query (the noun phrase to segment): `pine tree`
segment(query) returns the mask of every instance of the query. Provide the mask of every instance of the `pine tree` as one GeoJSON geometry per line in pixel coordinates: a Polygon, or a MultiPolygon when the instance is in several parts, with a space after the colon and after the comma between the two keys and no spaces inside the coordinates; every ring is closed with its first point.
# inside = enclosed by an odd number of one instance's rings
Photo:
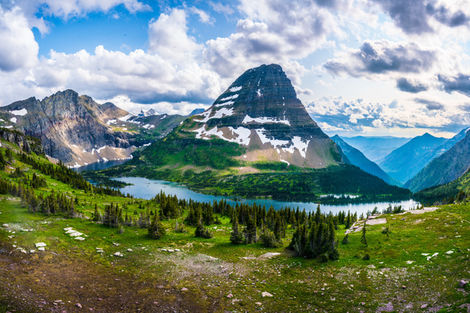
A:
{"type": "Polygon", "coordinates": [[[245,241],[247,244],[254,243],[257,241],[257,232],[256,221],[250,214],[247,219],[247,223],[245,229],[245,241]]]}
{"type": "Polygon", "coordinates": [[[153,217],[153,219],[148,228],[148,233],[150,238],[156,239],[160,239],[161,237],[165,235],[165,230],[163,226],[160,221],[159,216],[157,211],[156,211],[153,217]]]}
{"type": "Polygon", "coordinates": [[[210,231],[204,227],[201,220],[200,220],[196,228],[195,233],[195,237],[205,238],[207,239],[212,238],[212,235],[210,231]]]}
{"type": "Polygon", "coordinates": [[[364,221],[363,228],[362,227],[361,243],[365,246],[367,247],[368,246],[366,236],[366,221],[364,221]]]}
{"type": "Polygon", "coordinates": [[[235,213],[233,218],[232,225],[232,230],[230,240],[233,244],[239,244],[243,243],[244,239],[242,234],[240,233],[239,228],[238,218],[236,214],[235,213]]]}

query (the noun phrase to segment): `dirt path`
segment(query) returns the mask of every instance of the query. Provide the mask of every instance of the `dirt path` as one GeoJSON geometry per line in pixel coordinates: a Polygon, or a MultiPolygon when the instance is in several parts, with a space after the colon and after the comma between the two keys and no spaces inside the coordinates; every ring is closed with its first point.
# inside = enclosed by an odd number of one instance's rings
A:
{"type": "Polygon", "coordinates": [[[169,288],[165,283],[147,282],[137,281],[128,275],[112,273],[102,265],[50,252],[32,255],[26,255],[16,251],[12,251],[0,242],[0,312],[147,312],[191,312],[212,311],[216,308],[205,308],[194,302],[195,297],[188,291],[182,291],[169,288]]]}

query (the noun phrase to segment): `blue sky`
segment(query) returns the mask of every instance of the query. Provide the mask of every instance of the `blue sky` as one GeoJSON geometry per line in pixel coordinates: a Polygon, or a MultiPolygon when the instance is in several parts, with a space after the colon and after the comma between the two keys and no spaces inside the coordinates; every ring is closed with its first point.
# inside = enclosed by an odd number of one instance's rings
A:
{"type": "Polygon", "coordinates": [[[206,107],[246,69],[265,63],[279,63],[293,82],[299,97],[313,117],[328,134],[353,135],[380,135],[415,136],[425,132],[448,137],[470,123],[470,0],[291,0],[173,1],[159,0],[0,0],[0,59],[0,105],[6,105],[14,101],[32,96],[41,98],[59,90],[70,88],[101,101],[109,100],[126,109],[134,112],[152,107],[159,112],[185,114],[198,107],[206,107]]]}

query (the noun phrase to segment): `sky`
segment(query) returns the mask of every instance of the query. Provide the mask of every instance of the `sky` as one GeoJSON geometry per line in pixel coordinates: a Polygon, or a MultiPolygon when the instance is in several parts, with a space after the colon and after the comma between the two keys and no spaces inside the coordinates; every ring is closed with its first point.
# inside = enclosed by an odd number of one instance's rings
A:
{"type": "Polygon", "coordinates": [[[299,97],[315,121],[327,134],[413,137],[427,132],[437,136],[449,137],[470,124],[470,0],[238,0],[224,1],[120,0],[0,0],[0,106],[33,96],[41,99],[55,92],[69,88],[92,97],[99,102],[110,101],[131,112],[154,108],[158,113],[187,114],[196,108],[207,108],[244,70],[264,64],[279,63],[291,80],[299,97]]]}

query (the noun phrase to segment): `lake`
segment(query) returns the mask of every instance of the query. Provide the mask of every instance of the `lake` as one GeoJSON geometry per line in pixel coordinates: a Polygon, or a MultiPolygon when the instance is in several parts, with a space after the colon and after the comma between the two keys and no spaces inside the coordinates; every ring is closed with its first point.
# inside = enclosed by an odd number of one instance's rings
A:
{"type": "MultiPolygon", "coordinates": [[[[180,199],[192,200],[200,202],[209,202],[218,201],[224,199],[230,204],[241,203],[251,204],[255,203],[264,206],[268,209],[271,205],[276,209],[280,209],[284,207],[299,208],[308,211],[316,210],[318,204],[310,202],[296,202],[280,201],[268,199],[237,199],[237,201],[227,197],[204,194],[193,191],[184,186],[177,183],[159,180],[155,180],[139,177],[121,177],[114,180],[116,180],[131,184],[133,184],[119,189],[122,193],[131,195],[137,198],[150,199],[162,191],[170,195],[175,195],[180,199]]],[[[391,204],[394,206],[400,205],[406,210],[415,208],[420,204],[412,199],[398,202],[359,203],[352,204],[334,205],[321,204],[321,211],[336,213],[340,211],[346,211],[357,212],[359,216],[361,213],[365,214],[369,211],[371,211],[376,207],[381,211],[385,209],[391,204]]]]}

